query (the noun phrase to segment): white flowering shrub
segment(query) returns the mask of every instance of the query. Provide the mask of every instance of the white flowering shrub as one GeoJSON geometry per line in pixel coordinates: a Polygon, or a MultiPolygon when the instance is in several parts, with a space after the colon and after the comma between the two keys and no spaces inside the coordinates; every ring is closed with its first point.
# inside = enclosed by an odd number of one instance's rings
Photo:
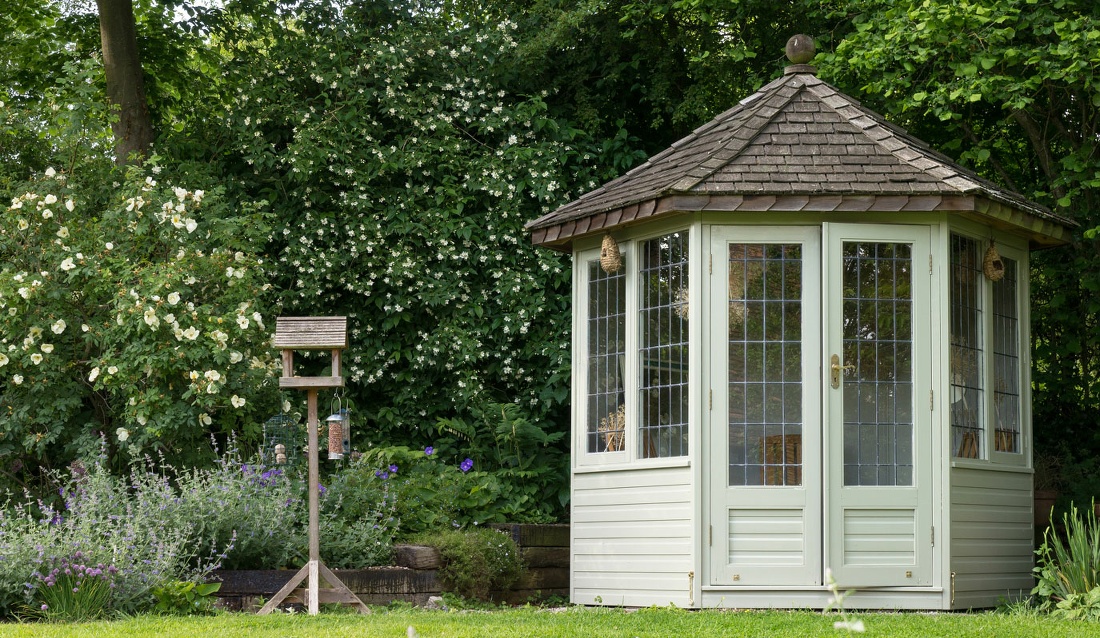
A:
{"type": "Polygon", "coordinates": [[[159,449],[184,462],[209,439],[209,431],[254,431],[277,403],[268,312],[259,298],[266,286],[263,262],[252,252],[266,225],[257,205],[228,207],[221,195],[160,183],[153,163],[147,170],[131,169],[123,182],[108,189],[83,183],[51,169],[14,195],[0,220],[0,455],[54,463],[97,451],[100,434],[125,455],[159,449]]]}
{"type": "Polygon", "coordinates": [[[357,27],[354,15],[328,16],[329,5],[321,3],[294,17],[294,26],[262,45],[266,67],[240,66],[234,107],[222,124],[235,133],[237,152],[253,174],[246,179],[270,202],[277,217],[269,243],[285,314],[341,314],[349,317],[350,340],[345,359],[349,390],[366,421],[363,431],[376,442],[427,445],[438,418],[473,417],[472,407],[511,402],[521,406],[525,417],[548,430],[565,430],[569,367],[569,258],[532,246],[523,224],[597,184],[595,146],[580,132],[554,119],[540,95],[515,94],[509,86],[508,59],[515,54],[514,25],[458,25],[434,18],[357,27]]]}

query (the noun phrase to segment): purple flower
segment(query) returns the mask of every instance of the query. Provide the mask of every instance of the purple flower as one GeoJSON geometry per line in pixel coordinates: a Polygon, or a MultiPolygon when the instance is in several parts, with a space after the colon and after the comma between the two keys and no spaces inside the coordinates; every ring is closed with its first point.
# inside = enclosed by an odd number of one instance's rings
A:
{"type": "Polygon", "coordinates": [[[398,470],[398,466],[395,464],[391,464],[388,469],[391,474],[396,474],[398,470]]]}
{"type": "Polygon", "coordinates": [[[427,456],[431,456],[434,452],[434,447],[432,446],[427,446],[424,450],[425,455],[427,456]]]}
{"type": "Polygon", "coordinates": [[[319,482],[318,487],[318,488],[320,495],[324,496],[327,492],[327,488],[321,484],[319,482]]]}
{"type": "Polygon", "coordinates": [[[460,470],[464,473],[468,472],[472,468],[474,463],[472,459],[467,457],[460,465],[460,470]]]}
{"type": "Polygon", "coordinates": [[[385,480],[389,478],[389,474],[384,470],[376,470],[375,475],[379,478],[383,480],[385,480]]]}

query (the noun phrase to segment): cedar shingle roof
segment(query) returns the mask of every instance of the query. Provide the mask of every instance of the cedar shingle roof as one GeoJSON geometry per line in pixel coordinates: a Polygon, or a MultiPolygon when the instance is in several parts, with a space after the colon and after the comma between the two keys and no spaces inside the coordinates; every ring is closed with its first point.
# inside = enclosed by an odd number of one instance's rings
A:
{"type": "Polygon", "coordinates": [[[960,166],[815,76],[813,67],[799,64],[788,67],[784,75],[630,172],[528,224],[534,243],[565,250],[578,237],[633,222],[686,211],[883,211],[946,211],[960,213],[1005,227],[1021,228],[1036,246],[1065,243],[1075,223],[960,166]]]}

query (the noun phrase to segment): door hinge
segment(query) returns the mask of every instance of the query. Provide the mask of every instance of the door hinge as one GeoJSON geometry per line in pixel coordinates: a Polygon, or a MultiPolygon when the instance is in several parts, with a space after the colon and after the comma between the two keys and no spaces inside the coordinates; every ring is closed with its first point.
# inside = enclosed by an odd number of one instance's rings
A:
{"type": "Polygon", "coordinates": [[[713,544],[713,526],[711,525],[712,526],[708,526],[708,546],[712,546],[713,544]]]}
{"type": "Polygon", "coordinates": [[[713,254],[710,254],[708,260],[708,274],[713,274],[713,254]]]}
{"type": "Polygon", "coordinates": [[[930,390],[929,397],[929,401],[930,411],[934,411],[934,390],[930,390]]]}
{"type": "Polygon", "coordinates": [[[708,402],[708,409],[713,410],[713,389],[711,389],[707,392],[709,393],[708,402]]]}
{"type": "Polygon", "coordinates": [[[933,258],[932,254],[929,254],[929,258],[928,262],[929,266],[929,274],[932,275],[933,273],[933,258]]]}
{"type": "Polygon", "coordinates": [[[931,546],[934,547],[935,545],[935,528],[933,525],[931,528],[931,546]]]}

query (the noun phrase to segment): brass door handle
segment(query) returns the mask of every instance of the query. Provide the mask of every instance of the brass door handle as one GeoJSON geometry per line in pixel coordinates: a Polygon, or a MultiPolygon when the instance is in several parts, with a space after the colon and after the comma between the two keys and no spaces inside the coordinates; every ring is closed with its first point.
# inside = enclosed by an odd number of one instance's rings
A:
{"type": "Polygon", "coordinates": [[[830,360],[831,366],[830,364],[831,387],[835,389],[839,388],[841,375],[842,371],[851,370],[855,370],[855,365],[841,365],[839,355],[833,354],[830,360]]]}

